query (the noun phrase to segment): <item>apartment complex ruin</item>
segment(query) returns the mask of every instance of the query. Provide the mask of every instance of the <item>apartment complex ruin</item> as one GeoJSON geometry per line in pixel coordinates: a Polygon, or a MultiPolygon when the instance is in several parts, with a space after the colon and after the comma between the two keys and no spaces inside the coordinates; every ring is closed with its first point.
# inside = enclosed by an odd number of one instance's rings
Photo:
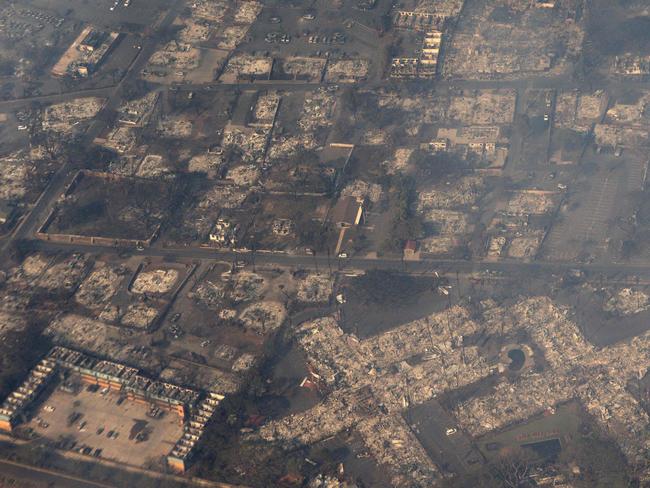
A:
{"type": "Polygon", "coordinates": [[[442,41],[442,32],[436,30],[426,31],[418,57],[400,57],[392,59],[390,77],[397,78],[434,78],[437,71],[438,62],[442,41]]]}
{"type": "Polygon", "coordinates": [[[52,74],[56,76],[63,76],[68,75],[86,77],[95,72],[106,58],[117,41],[119,36],[118,32],[109,32],[100,30],[92,26],[86,26],[62,56],[52,69],[52,74]]]}
{"type": "Polygon", "coordinates": [[[69,384],[72,377],[82,385],[93,386],[108,394],[114,394],[127,401],[143,405],[155,411],[162,410],[176,415],[179,423],[183,426],[181,439],[179,438],[167,457],[168,467],[177,472],[185,471],[206,426],[224,396],[214,392],[209,392],[204,396],[201,392],[150,378],[140,373],[138,369],[122,364],[93,357],[79,351],[63,347],[56,346],[34,368],[23,383],[9,395],[0,408],[0,430],[10,433],[14,432],[33,415],[32,408],[41,394],[46,394],[45,390],[57,380],[65,379],[69,384]]]}

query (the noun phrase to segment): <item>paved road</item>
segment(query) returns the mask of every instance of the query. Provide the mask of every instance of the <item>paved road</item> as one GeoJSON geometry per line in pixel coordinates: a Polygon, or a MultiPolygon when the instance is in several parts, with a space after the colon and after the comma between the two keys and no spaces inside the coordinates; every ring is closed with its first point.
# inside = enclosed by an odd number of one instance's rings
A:
{"type": "Polygon", "coordinates": [[[37,486],[41,486],[51,488],[115,488],[111,485],[85,480],[80,478],[53,471],[30,466],[11,461],[0,460],[0,475],[7,479],[13,479],[31,483],[37,486]]]}
{"type": "MultiPolygon", "coordinates": [[[[531,80],[507,80],[503,81],[489,80],[442,80],[434,83],[431,87],[438,90],[453,89],[471,90],[476,89],[509,88],[519,89],[528,86],[535,89],[549,88],[570,90],[579,87],[576,83],[566,78],[540,78],[531,80]]],[[[196,91],[205,90],[218,92],[235,88],[293,91],[306,91],[325,86],[335,86],[337,83],[327,83],[281,80],[258,80],[254,82],[221,83],[221,82],[176,85],[176,89],[184,91],[196,91]]],[[[105,87],[79,90],[0,101],[0,111],[11,111],[28,105],[34,102],[51,103],[58,103],[82,97],[110,97],[115,91],[116,85],[105,87]]],[[[156,43],[150,38],[145,44],[138,58],[142,61],[132,71],[136,76],[140,71],[155,49],[156,43]]],[[[647,86],[647,83],[623,80],[618,86],[640,87],[647,86]]],[[[391,80],[378,80],[367,85],[376,88],[392,85],[391,80]]],[[[405,81],[401,86],[408,87],[409,82],[405,81]]]]}
{"type": "MultiPolygon", "coordinates": [[[[556,77],[543,77],[508,80],[486,80],[444,79],[432,82],[431,88],[436,90],[457,89],[461,90],[496,89],[552,89],[561,90],[584,89],[584,85],[576,82],[570,76],[564,75],[556,77]]],[[[234,88],[245,89],[256,89],[292,91],[308,91],[318,87],[339,85],[335,83],[306,82],[299,80],[257,80],[253,82],[244,82],[224,83],[217,81],[211,83],[191,84],[178,84],[175,89],[186,91],[208,90],[213,91],[229,90],[234,88]]],[[[0,101],[0,110],[9,111],[28,105],[33,102],[57,103],[81,97],[88,96],[108,97],[115,93],[116,85],[102,88],[91,88],[80,90],[0,101]]],[[[648,81],[629,79],[607,80],[593,86],[592,90],[614,88],[647,88],[648,81]]],[[[155,35],[143,41],[143,48],[131,72],[137,76],[150,56],[155,50],[157,44],[155,35]]],[[[392,80],[381,79],[367,82],[364,86],[376,89],[395,85],[392,80]]],[[[176,7],[170,10],[170,17],[163,19],[160,29],[169,26],[177,12],[176,7]]],[[[400,86],[407,89],[410,83],[420,86],[422,81],[414,81],[402,80],[400,86]]]]}
{"type": "MultiPolygon", "coordinates": [[[[650,279],[650,264],[639,265],[622,263],[588,264],[579,264],[568,262],[553,262],[541,261],[525,262],[512,260],[495,262],[475,260],[471,261],[456,259],[423,259],[419,261],[404,261],[398,258],[388,258],[354,257],[346,259],[332,258],[328,260],[327,256],[314,256],[274,253],[249,253],[215,249],[190,247],[184,248],[161,248],[153,247],[138,251],[134,249],[127,252],[137,255],[174,259],[213,260],[229,262],[242,261],[248,265],[272,265],[327,270],[331,264],[332,270],[351,271],[377,269],[395,270],[416,274],[425,274],[458,272],[466,274],[495,273],[505,277],[524,274],[531,276],[553,273],[559,275],[573,269],[583,270],[593,279],[601,276],[606,280],[628,278],[632,275],[637,276],[642,280],[650,279]]],[[[126,250],[108,246],[96,246],[73,243],[58,243],[32,240],[33,250],[116,254],[126,250]]]]}

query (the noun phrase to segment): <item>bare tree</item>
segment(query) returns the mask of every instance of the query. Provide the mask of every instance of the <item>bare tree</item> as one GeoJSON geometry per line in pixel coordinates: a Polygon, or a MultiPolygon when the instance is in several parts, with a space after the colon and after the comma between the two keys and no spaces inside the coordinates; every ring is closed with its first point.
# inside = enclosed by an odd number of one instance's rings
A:
{"type": "Polygon", "coordinates": [[[525,488],[534,486],[530,474],[530,467],[523,452],[520,450],[510,451],[509,454],[499,459],[493,466],[494,473],[495,477],[502,483],[504,488],[525,488]]]}

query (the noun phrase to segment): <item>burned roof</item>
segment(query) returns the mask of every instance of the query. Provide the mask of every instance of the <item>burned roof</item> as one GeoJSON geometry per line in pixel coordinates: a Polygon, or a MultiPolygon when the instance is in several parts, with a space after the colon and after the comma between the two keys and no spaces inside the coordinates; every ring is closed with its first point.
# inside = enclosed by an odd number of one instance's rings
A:
{"type": "Polygon", "coordinates": [[[139,393],[146,397],[152,398],[171,403],[193,406],[199,398],[199,392],[191,389],[152,379],[143,375],[135,368],[111,361],[97,359],[77,351],[58,346],[53,348],[48,357],[64,367],[84,372],[96,376],[110,379],[121,384],[123,389],[139,393]]]}

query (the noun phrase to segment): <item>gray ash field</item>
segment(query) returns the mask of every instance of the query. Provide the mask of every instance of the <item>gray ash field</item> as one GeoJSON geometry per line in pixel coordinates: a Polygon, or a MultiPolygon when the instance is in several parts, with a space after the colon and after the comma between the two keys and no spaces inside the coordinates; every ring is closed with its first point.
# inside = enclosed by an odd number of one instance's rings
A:
{"type": "Polygon", "coordinates": [[[0,6],[0,485],[285,487],[290,488],[573,486],[577,487],[650,486],[650,245],[650,196],[647,184],[650,138],[650,12],[644,0],[308,0],[17,0],[0,6]]]}

